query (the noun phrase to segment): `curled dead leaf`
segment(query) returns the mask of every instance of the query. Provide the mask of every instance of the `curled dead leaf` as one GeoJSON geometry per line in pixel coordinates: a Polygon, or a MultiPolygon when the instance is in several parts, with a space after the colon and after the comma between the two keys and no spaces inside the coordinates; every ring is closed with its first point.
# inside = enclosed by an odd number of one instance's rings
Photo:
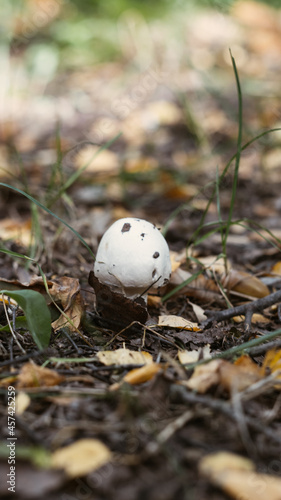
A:
{"type": "Polygon", "coordinates": [[[81,320],[84,310],[84,306],[82,296],[81,296],[79,280],[66,276],[64,276],[52,282],[52,286],[49,291],[55,302],[61,303],[62,308],[67,317],[70,319],[73,325],[68,322],[66,317],[62,313],[57,320],[52,323],[52,327],[56,330],[66,325],[72,332],[79,328],[81,320]]]}

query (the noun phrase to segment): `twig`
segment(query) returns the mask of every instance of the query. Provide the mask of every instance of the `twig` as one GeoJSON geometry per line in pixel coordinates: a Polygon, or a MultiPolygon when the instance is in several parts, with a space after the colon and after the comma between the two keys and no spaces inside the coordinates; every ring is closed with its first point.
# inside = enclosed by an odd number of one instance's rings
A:
{"type": "Polygon", "coordinates": [[[11,359],[0,362],[0,368],[19,364],[32,358],[40,357],[40,356],[48,354],[49,351],[50,353],[50,349],[46,349],[46,350],[31,352],[33,353],[28,353],[22,356],[20,356],[16,358],[11,359]]]}
{"type": "MultiPolygon", "coordinates": [[[[200,404],[208,407],[214,410],[224,414],[233,420],[238,424],[237,420],[237,416],[233,410],[233,407],[227,402],[204,395],[204,396],[197,394],[189,392],[183,387],[178,385],[174,387],[174,392],[173,396],[179,400],[184,403],[193,404],[200,404]]],[[[245,415],[245,421],[248,426],[250,426],[257,431],[264,434],[271,440],[281,444],[281,437],[277,435],[276,431],[273,430],[263,424],[258,422],[256,418],[253,418],[245,415]]]]}
{"type": "Polygon", "coordinates": [[[247,353],[253,357],[256,357],[263,354],[269,350],[272,349],[276,349],[280,347],[281,347],[281,339],[278,339],[271,342],[268,342],[260,346],[253,347],[253,348],[248,350],[247,353]]]}
{"type": "Polygon", "coordinates": [[[11,324],[4,297],[4,295],[2,292],[2,301],[5,313],[9,328],[13,338],[21,351],[25,354],[26,352],[24,348],[23,348],[19,342],[11,324]]]}
{"type": "Polygon", "coordinates": [[[244,446],[247,451],[249,456],[253,456],[256,458],[257,453],[249,431],[243,408],[241,395],[237,390],[233,392],[231,400],[235,418],[242,442],[244,446]]]}
{"type": "Polygon", "coordinates": [[[259,312],[281,301],[281,289],[267,296],[253,301],[249,303],[238,306],[221,311],[205,311],[206,315],[210,317],[201,324],[204,326],[209,326],[213,321],[219,322],[230,319],[236,316],[245,315],[245,322],[246,328],[250,327],[252,316],[254,312],[259,312]]]}

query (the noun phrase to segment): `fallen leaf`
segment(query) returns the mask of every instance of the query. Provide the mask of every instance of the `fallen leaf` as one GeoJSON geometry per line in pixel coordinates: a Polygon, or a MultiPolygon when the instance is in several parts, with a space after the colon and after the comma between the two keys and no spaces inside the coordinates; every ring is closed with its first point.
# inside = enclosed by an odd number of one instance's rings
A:
{"type": "Polygon", "coordinates": [[[31,400],[29,396],[29,395],[24,392],[19,392],[16,396],[15,402],[16,408],[16,415],[22,415],[26,409],[27,409],[30,404],[31,400]]]}
{"type": "Polygon", "coordinates": [[[207,319],[207,317],[204,312],[203,308],[198,305],[193,303],[189,301],[188,304],[191,305],[192,308],[194,313],[196,316],[198,322],[201,322],[207,319]]]}
{"type": "Polygon", "coordinates": [[[122,365],[120,366],[135,364],[149,364],[153,363],[152,355],[147,352],[141,351],[143,352],[133,351],[125,348],[121,348],[114,351],[99,351],[96,355],[100,362],[106,365],[122,365]]]}
{"type": "Polygon", "coordinates": [[[183,318],[175,315],[163,315],[158,317],[158,326],[164,326],[174,328],[178,328],[187,330],[192,331],[200,331],[200,328],[199,328],[197,323],[194,323],[183,318]]]}
{"type": "Polygon", "coordinates": [[[52,286],[49,290],[50,294],[55,302],[61,303],[62,308],[67,317],[70,319],[73,324],[68,323],[67,319],[62,313],[57,320],[52,323],[52,327],[56,330],[66,325],[72,332],[79,328],[82,316],[84,312],[84,305],[80,290],[80,284],[78,279],[71,278],[71,277],[64,276],[52,282],[52,286]]]}
{"type": "Polygon", "coordinates": [[[181,363],[183,364],[194,363],[198,361],[199,353],[199,351],[194,350],[190,351],[184,350],[179,350],[178,353],[178,358],[180,362],[181,363]]]}
{"type": "Polygon", "coordinates": [[[269,290],[267,286],[258,278],[246,272],[236,270],[232,269],[226,276],[221,276],[221,281],[223,285],[227,290],[241,294],[247,296],[257,298],[261,298],[269,295],[269,290]]]}
{"type": "Polygon", "coordinates": [[[178,356],[179,360],[182,364],[193,363],[197,362],[199,359],[199,355],[203,359],[207,359],[211,357],[210,349],[210,345],[208,344],[198,351],[194,350],[190,351],[184,350],[179,350],[178,352],[178,356]]]}
{"type": "Polygon", "coordinates": [[[156,295],[148,294],[147,302],[147,306],[150,307],[157,307],[161,306],[162,302],[161,297],[156,295]]]}
{"type": "Polygon", "coordinates": [[[100,441],[96,439],[81,439],[70,445],[57,450],[51,455],[51,467],[57,469],[63,469],[69,478],[75,478],[83,476],[101,467],[110,461],[112,456],[111,451],[100,441]]]}
{"type": "MultiPolygon", "coordinates": [[[[258,313],[254,313],[252,316],[251,321],[251,323],[255,324],[260,323],[268,323],[269,321],[269,319],[262,315],[258,313]]],[[[240,323],[245,321],[245,316],[243,315],[239,316],[236,316],[232,318],[236,323],[240,323]]]]}
{"type": "Polygon", "coordinates": [[[106,285],[101,283],[91,270],[88,279],[90,285],[94,288],[97,300],[97,310],[101,316],[108,321],[112,330],[119,331],[127,327],[135,321],[145,324],[148,318],[148,314],[145,302],[142,297],[139,298],[140,302],[132,300],[119,293],[114,292],[106,285]]]}
{"type": "Polygon", "coordinates": [[[223,359],[213,360],[206,364],[196,366],[190,379],[186,381],[181,381],[180,383],[191,390],[195,390],[200,393],[205,393],[212,387],[217,385],[221,386],[230,393],[234,390],[237,391],[242,391],[262,378],[262,373],[260,367],[247,356],[242,356],[233,364],[223,359]]]}
{"type": "Polygon", "coordinates": [[[179,383],[192,390],[195,390],[200,393],[205,393],[209,389],[214,386],[219,384],[220,380],[220,375],[219,371],[221,364],[225,361],[221,360],[213,360],[206,364],[200,365],[195,368],[193,374],[189,380],[184,380],[179,383]]]}
{"type": "Polygon", "coordinates": [[[244,390],[262,378],[262,373],[260,368],[248,355],[244,355],[239,357],[234,364],[224,361],[220,366],[219,371],[220,379],[219,384],[223,387],[230,393],[234,390],[239,392],[244,390]]]}
{"type": "Polygon", "coordinates": [[[281,479],[275,476],[259,473],[255,471],[255,467],[252,461],[235,454],[227,452],[220,452],[208,455],[202,458],[199,463],[199,473],[208,479],[214,485],[221,488],[225,492],[236,500],[281,500],[281,479]]]}
{"type": "Polygon", "coordinates": [[[125,382],[129,383],[133,385],[140,384],[152,379],[162,368],[160,364],[156,363],[151,363],[149,364],[139,368],[134,369],[128,372],[123,379],[123,382],[125,382]]]}
{"type": "MultiPolygon", "coordinates": [[[[264,376],[268,375],[268,370],[271,373],[276,375],[276,379],[280,380],[281,378],[281,350],[272,349],[268,351],[267,350],[261,369],[264,376]]],[[[280,385],[276,385],[276,388],[281,389],[280,385]]]]}
{"type": "Polygon", "coordinates": [[[41,387],[42,386],[54,386],[60,384],[66,378],[53,370],[39,366],[31,362],[25,363],[21,369],[19,374],[17,378],[17,388],[41,387]]]}

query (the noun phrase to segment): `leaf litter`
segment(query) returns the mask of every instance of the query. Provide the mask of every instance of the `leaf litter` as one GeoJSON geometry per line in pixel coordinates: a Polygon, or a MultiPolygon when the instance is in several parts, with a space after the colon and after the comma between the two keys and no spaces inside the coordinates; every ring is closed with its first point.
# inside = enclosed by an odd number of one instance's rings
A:
{"type": "MultiPolygon", "coordinates": [[[[108,291],[87,282],[94,263],[84,246],[48,214],[30,211],[29,201],[5,190],[0,202],[2,246],[0,262],[1,289],[14,292],[33,291],[44,297],[53,318],[50,346],[40,351],[23,317],[24,311],[11,302],[0,305],[1,329],[0,335],[1,419],[4,443],[7,436],[6,386],[13,385],[17,392],[17,498],[36,498],[45,494],[62,500],[66,494],[78,498],[82,490],[94,498],[121,499],[146,496],[148,500],[195,497],[200,499],[255,498],[274,500],[280,497],[281,410],[280,401],[280,339],[267,337],[280,329],[279,295],[280,287],[280,210],[279,133],[272,133],[242,152],[235,210],[236,223],[230,227],[226,258],[221,256],[222,234],[211,225],[222,216],[227,218],[233,182],[231,168],[219,187],[219,196],[210,205],[202,232],[196,234],[214,185],[217,165],[220,172],[236,149],[237,123],[233,76],[227,47],[232,46],[243,88],[245,142],[265,129],[278,126],[280,38],[279,12],[251,1],[235,2],[229,12],[199,11],[174,24],[183,27],[184,41],[171,33],[165,23],[151,26],[162,68],[140,74],[136,69],[146,67],[145,50],[130,68],[126,68],[132,49],[124,32],[122,63],[103,62],[98,68],[73,66],[64,73],[52,76],[44,91],[46,99],[37,99],[25,88],[26,62],[15,54],[10,62],[22,65],[18,82],[14,122],[3,115],[0,156],[7,171],[13,172],[21,189],[25,180],[11,152],[11,144],[19,151],[33,197],[38,197],[71,224],[95,252],[103,232],[116,219],[129,216],[144,218],[163,228],[171,250],[173,269],[171,281],[160,297],[149,292],[148,308],[116,298],[98,303],[95,296],[108,291]],[[121,131],[124,135],[91,162],[99,147],[121,131]],[[60,137],[54,140],[54,107],[60,118],[60,137]],[[27,255],[29,243],[34,251],[28,265],[11,252],[27,255]],[[60,189],[81,168],[81,176],[66,191],[60,189]],[[18,341],[26,352],[22,352],[7,327],[7,314],[18,341]],[[62,147],[62,169],[52,167],[62,147]],[[175,48],[166,46],[163,40],[173,41],[175,48]],[[46,278],[39,276],[37,261],[46,278]],[[116,110],[116,116],[108,116],[108,110],[116,110]],[[253,340],[251,347],[242,347],[253,340]],[[60,95],[63,81],[64,97],[60,95]]],[[[1,473],[7,474],[7,448],[0,447],[1,473]]],[[[127,30],[132,20],[140,28],[133,13],[129,13],[121,28],[127,30]]],[[[43,88],[39,76],[34,73],[30,88],[43,88]]],[[[63,14],[60,8],[48,19],[51,24],[63,14]]],[[[12,183],[11,178],[1,171],[1,181],[12,183]]],[[[39,2],[30,2],[30,8],[38,12],[39,2]]],[[[19,33],[24,32],[24,22],[16,23],[19,33]]]]}

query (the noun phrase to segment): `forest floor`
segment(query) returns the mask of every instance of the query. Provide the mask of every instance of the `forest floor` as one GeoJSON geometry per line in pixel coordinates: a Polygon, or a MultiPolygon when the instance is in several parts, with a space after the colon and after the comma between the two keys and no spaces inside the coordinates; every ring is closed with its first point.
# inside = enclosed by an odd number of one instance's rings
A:
{"type": "MultiPolygon", "coordinates": [[[[237,1],[229,14],[214,10],[174,11],[167,20],[146,22],[138,12],[128,11],[119,21],[120,58],[93,64],[74,53],[68,62],[55,69],[56,51],[36,43],[38,32],[24,42],[24,26],[18,26],[19,33],[3,58],[7,71],[2,83],[3,105],[0,134],[1,182],[0,215],[0,279],[2,290],[33,290],[45,297],[53,316],[50,345],[40,351],[29,330],[16,324],[23,311],[2,298],[0,340],[0,410],[2,437],[0,448],[1,498],[88,499],[134,499],[160,500],[177,499],[224,500],[228,498],[281,500],[281,333],[280,329],[281,239],[281,113],[280,109],[281,13],[259,3],[237,1]],[[172,278],[164,291],[148,294],[148,323],[126,321],[138,319],[134,304],[114,304],[103,316],[98,313],[95,293],[88,280],[95,261],[85,245],[62,222],[18,192],[19,188],[70,224],[95,254],[102,235],[112,222],[123,217],[140,217],[157,225],[164,233],[171,252],[172,278]],[[240,163],[235,163],[239,128],[239,98],[231,54],[237,66],[242,94],[243,112],[242,145],[252,141],[241,153],[240,163]],[[7,453],[13,454],[11,434],[16,446],[16,494],[9,490],[8,475],[11,471],[7,453]],[[46,287],[55,302],[72,321],[71,325],[49,304],[46,287]],[[7,412],[8,401],[12,418],[13,394],[16,398],[15,427],[7,412]],[[41,63],[48,56],[48,66],[41,63]],[[98,149],[113,140],[104,150],[98,149]]],[[[63,14],[58,11],[44,28],[49,30],[63,14]]]]}

